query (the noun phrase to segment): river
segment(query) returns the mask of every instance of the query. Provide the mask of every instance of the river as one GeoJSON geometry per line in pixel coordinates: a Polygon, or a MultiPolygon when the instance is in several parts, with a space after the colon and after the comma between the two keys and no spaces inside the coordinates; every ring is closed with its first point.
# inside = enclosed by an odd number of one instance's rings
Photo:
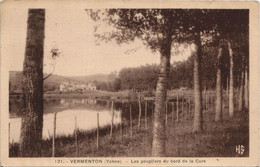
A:
{"type": "MultiPolygon", "coordinates": [[[[84,98],[59,98],[55,99],[44,99],[43,137],[43,139],[47,139],[52,137],[53,133],[54,121],[54,113],[57,112],[56,121],[56,136],[64,136],[73,134],[75,129],[75,123],[76,121],[77,128],[82,131],[87,131],[91,130],[96,129],[97,125],[97,113],[99,113],[99,125],[101,128],[107,126],[111,124],[112,116],[112,101],[110,100],[82,99],[84,98]]],[[[22,99],[10,98],[9,105],[9,111],[10,133],[10,142],[19,142],[21,125],[21,111],[20,113],[22,99]]],[[[122,122],[129,122],[129,105],[129,101],[119,101],[114,103],[114,124],[119,124],[122,118],[122,122]]],[[[133,119],[137,118],[138,112],[138,106],[137,102],[131,102],[132,108],[132,115],[133,119]]],[[[142,108],[144,108],[144,104],[142,104],[142,108]]]]}

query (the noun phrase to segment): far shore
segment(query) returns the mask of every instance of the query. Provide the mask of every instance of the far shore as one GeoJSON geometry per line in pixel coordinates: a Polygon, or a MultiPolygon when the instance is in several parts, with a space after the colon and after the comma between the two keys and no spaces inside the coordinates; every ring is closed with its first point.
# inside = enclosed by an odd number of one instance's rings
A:
{"type": "MultiPolygon", "coordinates": [[[[53,98],[83,98],[107,100],[111,99],[114,100],[136,100],[140,97],[145,100],[154,101],[155,99],[155,94],[151,92],[143,91],[145,92],[134,92],[127,90],[123,90],[115,92],[103,91],[96,91],[76,92],[62,92],[56,91],[48,92],[44,92],[44,99],[53,98]]],[[[187,98],[187,96],[193,96],[193,92],[192,90],[188,90],[184,91],[184,95],[183,92],[177,90],[173,90],[168,92],[167,93],[167,101],[171,101],[177,98],[177,93],[179,93],[179,98],[181,101],[182,96],[187,98]]],[[[22,93],[20,92],[11,92],[13,93],[9,93],[9,98],[22,98],[22,93]]],[[[209,92],[213,93],[211,91],[207,91],[209,92]]]]}
{"type": "MultiPolygon", "coordinates": [[[[101,99],[137,99],[140,94],[132,92],[126,91],[113,92],[101,91],[90,91],[86,92],[48,92],[44,92],[44,98],[82,98],[101,99]]],[[[11,98],[22,98],[22,93],[10,93],[9,96],[11,98]]]]}

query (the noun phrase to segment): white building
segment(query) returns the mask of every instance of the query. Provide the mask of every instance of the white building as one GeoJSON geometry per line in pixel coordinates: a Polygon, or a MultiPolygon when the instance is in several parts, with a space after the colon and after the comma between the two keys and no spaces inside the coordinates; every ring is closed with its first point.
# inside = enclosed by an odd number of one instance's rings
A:
{"type": "Polygon", "coordinates": [[[93,83],[89,83],[87,86],[87,90],[97,91],[96,90],[96,85],[93,83]]]}
{"type": "Polygon", "coordinates": [[[87,84],[81,84],[73,83],[69,83],[65,82],[67,83],[62,83],[60,86],[60,91],[63,92],[81,91],[85,91],[89,90],[96,91],[96,88],[95,84],[91,83],[87,84]]]}
{"type": "Polygon", "coordinates": [[[75,90],[75,85],[72,83],[62,83],[60,86],[60,91],[64,92],[73,91],[75,90]]]}

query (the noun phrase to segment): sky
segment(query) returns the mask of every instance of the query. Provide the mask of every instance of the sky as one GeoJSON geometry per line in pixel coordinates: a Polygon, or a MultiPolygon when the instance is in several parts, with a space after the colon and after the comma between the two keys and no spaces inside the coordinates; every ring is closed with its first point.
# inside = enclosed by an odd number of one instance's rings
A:
{"type": "MultiPolygon", "coordinates": [[[[47,8],[46,11],[44,55],[44,72],[48,73],[52,70],[50,54],[51,48],[58,48],[61,53],[60,57],[56,61],[55,70],[54,74],[65,76],[80,76],[98,74],[108,74],[114,71],[118,71],[125,67],[136,67],[147,64],[159,64],[160,57],[158,52],[153,53],[142,44],[142,41],[138,40],[128,44],[117,45],[114,41],[108,42],[110,43],[101,42],[100,45],[96,45],[96,40],[93,34],[95,22],[91,20],[86,11],[81,9],[63,9],[47,8]],[[126,51],[134,48],[138,48],[136,52],[132,52],[126,55],[126,51]]],[[[14,6],[14,10],[6,10],[2,18],[2,22],[4,26],[2,30],[4,35],[5,41],[2,45],[6,54],[9,58],[9,71],[21,71],[23,64],[25,50],[28,9],[27,8],[16,10],[14,6]]],[[[190,52],[186,49],[184,56],[176,56],[172,57],[172,61],[180,61],[189,56],[190,52]]],[[[110,29],[107,25],[101,23],[101,28],[105,31],[110,29]]]]}

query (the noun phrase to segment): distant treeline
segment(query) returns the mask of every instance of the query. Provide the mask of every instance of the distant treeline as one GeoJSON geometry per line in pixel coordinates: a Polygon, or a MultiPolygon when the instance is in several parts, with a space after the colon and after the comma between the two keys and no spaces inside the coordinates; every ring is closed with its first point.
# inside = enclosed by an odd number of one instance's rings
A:
{"type": "MultiPolygon", "coordinates": [[[[155,90],[158,78],[159,72],[159,65],[155,64],[149,64],[138,67],[130,67],[121,69],[118,73],[114,72],[109,75],[113,78],[111,82],[103,82],[93,81],[97,85],[97,89],[102,90],[110,91],[127,90],[125,89],[136,91],[151,90],[155,90]]],[[[193,55],[184,61],[174,62],[171,66],[168,79],[169,85],[168,89],[177,89],[181,87],[193,88],[193,55]]],[[[217,61],[217,48],[213,47],[205,47],[202,51],[202,72],[201,70],[202,88],[205,89],[215,89],[216,85],[216,75],[217,67],[216,69],[217,61]]],[[[222,66],[223,70],[222,76],[223,88],[226,89],[229,72],[229,58],[227,53],[228,52],[224,50],[223,62],[222,66]]],[[[234,86],[238,86],[239,82],[239,77],[240,69],[238,59],[234,59],[234,86]]]]}

